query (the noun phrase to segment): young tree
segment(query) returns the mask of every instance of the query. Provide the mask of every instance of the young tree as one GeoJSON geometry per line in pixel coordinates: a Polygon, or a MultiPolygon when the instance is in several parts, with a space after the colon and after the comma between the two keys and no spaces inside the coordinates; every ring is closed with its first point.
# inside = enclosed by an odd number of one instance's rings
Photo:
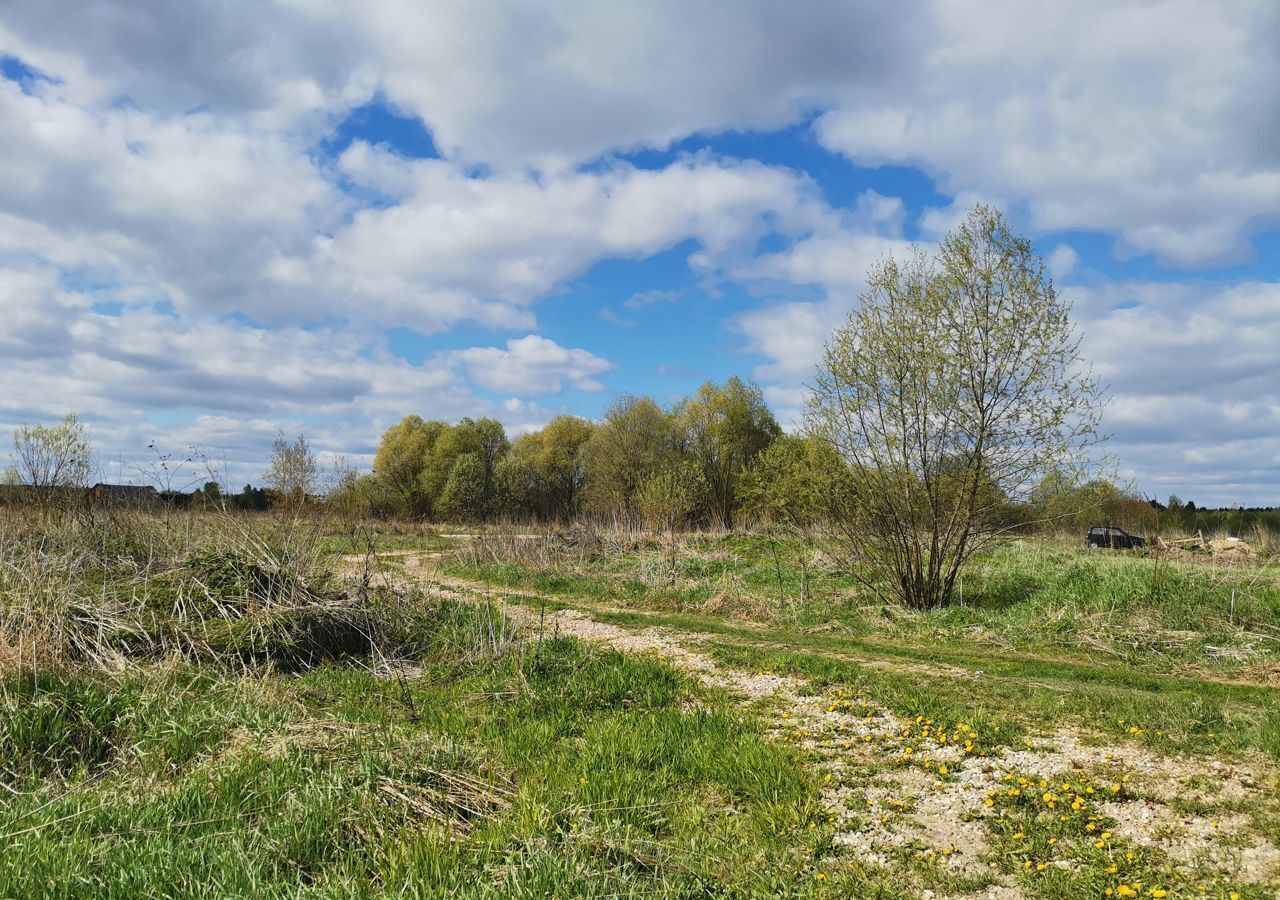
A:
{"type": "Polygon", "coordinates": [[[314,488],[318,472],[318,464],[304,435],[299,434],[293,442],[287,440],[282,431],[273,442],[271,467],[264,474],[264,479],[269,487],[275,492],[283,505],[295,509],[300,507],[306,502],[307,496],[314,488]]]}
{"type": "Polygon", "coordinates": [[[700,465],[711,517],[726,529],[732,528],[739,501],[738,492],[743,474],[756,457],[782,432],[765,402],[760,389],[733,376],[721,388],[710,382],[703,385],[695,396],[682,404],[677,415],[678,430],[685,448],[700,465]]]}
{"type": "Polygon", "coordinates": [[[84,434],[84,428],[75,413],[68,413],[60,423],[51,426],[35,425],[22,425],[13,434],[13,462],[20,483],[48,492],[85,487],[92,469],[92,450],[84,434]]]}
{"type": "Polygon", "coordinates": [[[636,501],[639,513],[651,527],[666,534],[669,543],[670,577],[674,581],[676,572],[677,530],[695,511],[705,490],[705,484],[700,467],[693,460],[671,457],[666,464],[646,478],[637,491],[636,501]]]}
{"type": "Polygon", "coordinates": [[[469,452],[458,457],[436,502],[439,515],[462,523],[485,519],[491,511],[491,496],[483,456],[478,452],[469,452]]]}
{"type": "Polygon", "coordinates": [[[830,444],[810,437],[782,435],[758,456],[743,477],[740,491],[744,512],[760,519],[805,528],[823,520],[828,506],[828,500],[841,489],[844,465],[830,444]]]}
{"type": "MultiPolygon", "coordinates": [[[[469,454],[476,454],[480,462],[479,474],[482,505],[486,506],[493,500],[494,484],[493,476],[498,462],[511,449],[501,422],[488,418],[476,420],[464,418],[457,425],[443,429],[427,456],[420,483],[433,511],[448,516],[456,514],[456,504],[453,513],[435,509],[460,458],[469,454]]],[[[467,514],[471,517],[485,514],[478,511],[472,511],[467,514]]]]}
{"type": "Polygon", "coordinates": [[[871,588],[920,609],[949,603],[961,567],[999,528],[1009,498],[1023,498],[1050,470],[1082,461],[1095,436],[1101,405],[1098,383],[1083,370],[1068,305],[1058,297],[1029,241],[1013,233],[999,211],[976,205],[958,229],[945,237],[935,258],[918,251],[902,264],[889,258],[871,270],[860,307],[832,337],[818,372],[807,415],[810,432],[831,444],[849,466],[850,489],[842,495],[833,524],[855,564],[852,569],[871,588]]]}

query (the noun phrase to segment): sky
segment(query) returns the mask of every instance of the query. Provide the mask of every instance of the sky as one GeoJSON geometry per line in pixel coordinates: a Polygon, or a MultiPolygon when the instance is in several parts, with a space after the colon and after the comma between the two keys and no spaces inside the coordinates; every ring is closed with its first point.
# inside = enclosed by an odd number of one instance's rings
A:
{"type": "Polygon", "coordinates": [[[9,0],[0,17],[0,444],[19,423],[52,422],[73,409],[82,417],[109,480],[139,481],[165,453],[182,460],[196,448],[231,485],[260,480],[275,432],[304,433],[323,457],[368,466],[380,433],[410,412],[429,418],[494,415],[515,435],[565,412],[595,418],[622,393],[646,393],[667,403],[736,373],[756,380],[784,427],[800,426],[805,389],[826,340],[857,303],[867,268],[885,257],[932,245],[977,201],[999,205],[1045,257],[1059,293],[1073,303],[1086,357],[1111,394],[1103,423],[1120,477],[1151,498],[1176,494],[1203,504],[1280,505],[1280,4],[1267,0],[781,2],[656,0],[433,0],[80,0],[72,16],[61,3],[9,0]]]}

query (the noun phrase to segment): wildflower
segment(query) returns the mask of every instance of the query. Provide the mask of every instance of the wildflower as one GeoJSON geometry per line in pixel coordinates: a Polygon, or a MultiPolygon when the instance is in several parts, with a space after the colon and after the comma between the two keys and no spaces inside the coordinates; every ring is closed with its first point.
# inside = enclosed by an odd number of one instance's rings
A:
{"type": "Polygon", "coordinates": [[[816,876],[817,881],[822,881],[826,879],[825,873],[819,872],[816,876]]]}
{"type": "Polygon", "coordinates": [[[1158,898],[1162,898],[1167,897],[1168,891],[1161,888],[1153,888],[1149,890],[1149,894],[1153,897],[1158,898]]]}
{"type": "Polygon", "coordinates": [[[1117,894],[1122,897],[1136,897],[1138,893],[1127,885],[1121,884],[1116,890],[1117,894]]]}

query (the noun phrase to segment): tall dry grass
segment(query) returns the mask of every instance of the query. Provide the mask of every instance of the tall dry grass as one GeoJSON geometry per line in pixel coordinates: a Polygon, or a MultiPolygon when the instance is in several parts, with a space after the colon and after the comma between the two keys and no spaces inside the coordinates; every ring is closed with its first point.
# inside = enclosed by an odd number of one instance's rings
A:
{"type": "Polygon", "coordinates": [[[327,659],[370,654],[383,657],[411,654],[426,634],[423,604],[387,587],[345,581],[334,568],[323,523],[302,518],[200,512],[127,510],[92,515],[29,507],[0,507],[0,673],[88,666],[107,670],[173,655],[222,663],[264,663],[297,669],[327,659]]]}

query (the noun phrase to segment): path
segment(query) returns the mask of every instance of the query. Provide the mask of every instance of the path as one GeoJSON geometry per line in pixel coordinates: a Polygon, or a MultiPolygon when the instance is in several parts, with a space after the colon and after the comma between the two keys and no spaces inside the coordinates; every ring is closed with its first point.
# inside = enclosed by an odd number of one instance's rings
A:
{"type": "MultiPolygon", "coordinates": [[[[1280,849],[1255,829],[1248,806],[1274,796],[1278,783],[1275,768],[1261,759],[1242,764],[1188,756],[1164,756],[1137,744],[1105,745],[1069,728],[1041,735],[1020,748],[982,749],[983,739],[968,723],[905,719],[866,698],[840,688],[817,693],[801,679],[764,671],[744,671],[720,665],[705,651],[709,636],[656,627],[624,628],[592,617],[621,610],[602,606],[541,611],[530,604],[530,594],[441,575],[434,564],[441,554],[395,552],[396,571],[380,570],[376,577],[465,599],[479,597],[495,600],[527,631],[569,635],[631,653],[653,653],[705,683],[727,691],[765,717],[772,737],[804,749],[824,777],[821,798],[834,830],[833,842],[864,863],[931,865],[958,877],[991,882],[977,893],[937,895],[953,897],[1021,898],[1024,891],[992,863],[991,819],[1004,814],[994,801],[1022,788],[1034,792],[1073,789],[1109,822],[1107,836],[1162,851],[1176,865],[1209,867],[1233,884],[1280,886],[1280,849]]],[[[831,656],[863,665],[950,677],[974,677],[974,672],[956,667],[894,660],[870,660],[814,649],[814,655],[831,656]]]]}

